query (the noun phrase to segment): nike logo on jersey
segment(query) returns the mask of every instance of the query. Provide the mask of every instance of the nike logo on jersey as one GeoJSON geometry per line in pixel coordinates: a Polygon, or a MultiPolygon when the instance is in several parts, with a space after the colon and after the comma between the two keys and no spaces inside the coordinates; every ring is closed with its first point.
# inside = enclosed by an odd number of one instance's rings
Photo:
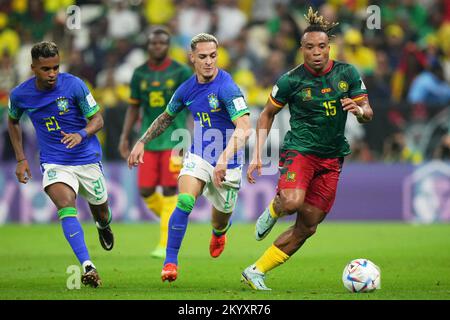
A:
{"type": "Polygon", "coordinates": [[[79,231],[73,234],[70,234],[69,237],[72,238],[79,233],[79,231]]]}
{"type": "Polygon", "coordinates": [[[184,104],[187,106],[188,106],[194,102],[194,100],[190,101],[188,101],[184,104]]]}

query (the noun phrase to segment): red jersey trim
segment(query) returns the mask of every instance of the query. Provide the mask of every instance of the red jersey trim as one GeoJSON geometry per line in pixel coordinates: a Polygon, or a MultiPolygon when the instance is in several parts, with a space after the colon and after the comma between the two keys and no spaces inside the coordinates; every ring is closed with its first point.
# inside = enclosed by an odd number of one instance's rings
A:
{"type": "Polygon", "coordinates": [[[153,71],[163,71],[169,67],[172,63],[172,61],[170,58],[166,58],[160,65],[155,65],[150,63],[150,60],[147,64],[150,70],[151,69],[153,71]]]}
{"type": "Polygon", "coordinates": [[[334,62],[333,60],[329,60],[328,65],[323,72],[319,73],[318,73],[312,69],[305,63],[303,64],[306,70],[308,70],[312,75],[317,76],[321,76],[326,74],[330,72],[334,64],[334,62]]]}

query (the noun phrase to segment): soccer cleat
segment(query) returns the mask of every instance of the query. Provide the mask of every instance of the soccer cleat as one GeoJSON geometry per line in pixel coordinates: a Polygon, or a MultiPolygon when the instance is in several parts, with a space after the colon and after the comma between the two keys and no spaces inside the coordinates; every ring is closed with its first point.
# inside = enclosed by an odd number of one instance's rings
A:
{"type": "Polygon", "coordinates": [[[175,281],[177,278],[177,265],[176,265],[173,263],[167,263],[163,268],[161,274],[161,278],[163,282],[167,280],[170,282],[175,281]]]}
{"type": "Polygon", "coordinates": [[[97,228],[99,236],[99,240],[102,247],[107,251],[113,250],[112,249],[114,245],[114,236],[111,229],[109,225],[107,227],[103,229],[97,228]]]}
{"type": "Polygon", "coordinates": [[[226,241],[226,235],[224,234],[220,236],[216,236],[213,232],[210,242],[210,244],[209,248],[211,257],[216,258],[220,256],[223,251],[225,247],[226,241]]]}
{"type": "Polygon", "coordinates": [[[166,256],[166,248],[159,246],[157,246],[151,253],[151,257],[155,258],[159,258],[164,259],[166,256]]]}
{"type": "Polygon", "coordinates": [[[264,212],[261,214],[257,220],[255,227],[255,237],[257,241],[261,241],[263,239],[268,235],[275,224],[277,220],[278,219],[272,217],[268,208],[266,208],[264,212]]]}
{"type": "Polygon", "coordinates": [[[87,265],[85,268],[85,273],[82,275],[81,280],[84,285],[88,285],[94,288],[96,288],[102,285],[102,282],[96,269],[91,265],[87,265]]]}
{"type": "Polygon", "coordinates": [[[251,265],[244,270],[241,275],[241,282],[243,282],[250,286],[252,289],[257,290],[268,291],[272,290],[265,285],[264,281],[265,277],[264,273],[261,272],[256,269],[255,265],[251,265]]]}

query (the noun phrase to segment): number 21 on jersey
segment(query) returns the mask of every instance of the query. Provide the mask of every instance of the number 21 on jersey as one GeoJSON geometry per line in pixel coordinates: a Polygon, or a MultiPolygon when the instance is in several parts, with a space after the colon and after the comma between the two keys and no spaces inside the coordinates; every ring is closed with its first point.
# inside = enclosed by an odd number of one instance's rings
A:
{"type": "Polygon", "coordinates": [[[45,122],[45,124],[49,132],[57,130],[61,130],[61,129],[55,116],[50,117],[44,118],[45,122]]]}

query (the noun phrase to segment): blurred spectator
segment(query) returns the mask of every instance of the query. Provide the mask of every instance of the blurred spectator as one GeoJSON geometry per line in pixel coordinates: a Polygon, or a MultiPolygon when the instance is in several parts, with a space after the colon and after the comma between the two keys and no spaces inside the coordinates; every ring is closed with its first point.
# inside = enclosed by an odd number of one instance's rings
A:
{"type": "Polygon", "coordinates": [[[68,63],[68,67],[67,72],[68,72],[78,77],[87,82],[91,85],[95,83],[95,74],[94,69],[88,66],[85,62],[83,56],[80,51],[74,49],[69,52],[68,63]]]}
{"type": "Polygon", "coordinates": [[[167,24],[174,16],[176,12],[176,9],[172,0],[163,0],[165,1],[157,0],[147,0],[145,4],[144,14],[149,24],[167,24]]]}
{"type": "MultiPolygon", "coordinates": [[[[205,32],[209,32],[211,27],[211,12],[207,10],[204,0],[186,0],[182,1],[178,7],[177,22],[177,26],[178,28],[177,33],[180,34],[183,39],[185,39],[185,43],[183,43],[183,47],[187,49],[189,47],[190,39],[194,36],[200,33],[205,32]]],[[[217,39],[220,41],[222,39],[217,39]]]]}
{"type": "Polygon", "coordinates": [[[442,137],[440,142],[435,150],[433,154],[433,158],[436,159],[448,161],[450,160],[450,132],[442,137]]]}
{"type": "Polygon", "coordinates": [[[115,39],[121,39],[133,36],[137,34],[140,30],[140,22],[139,15],[128,7],[128,0],[111,0],[112,4],[112,7],[109,11],[107,16],[108,22],[108,35],[115,39]]]}
{"type": "Polygon", "coordinates": [[[394,72],[392,79],[391,86],[392,97],[395,102],[399,102],[406,98],[407,93],[412,81],[418,74],[422,72],[426,65],[426,57],[424,53],[420,50],[416,44],[412,42],[408,42],[404,48],[400,56],[400,62],[397,68],[394,72]]]}
{"type": "Polygon", "coordinates": [[[423,157],[422,153],[415,148],[407,145],[406,137],[402,131],[395,132],[385,140],[383,148],[383,155],[382,157],[385,162],[407,162],[415,164],[421,163],[423,161],[423,157]]]}
{"type": "Polygon", "coordinates": [[[444,105],[450,103],[450,85],[444,81],[442,66],[436,61],[429,70],[426,70],[421,73],[413,80],[409,89],[408,98],[408,102],[415,105],[418,104],[422,104],[427,106],[444,105]]]}
{"type": "Polygon", "coordinates": [[[4,52],[11,56],[15,56],[20,48],[20,40],[19,35],[16,31],[9,27],[9,19],[5,12],[0,12],[0,57],[4,52]]]}
{"type": "Polygon", "coordinates": [[[376,59],[374,51],[370,48],[363,45],[363,41],[362,34],[358,30],[354,29],[349,29],[344,33],[344,37],[343,60],[349,63],[354,65],[363,75],[368,75],[373,74],[376,67],[376,59]]]}
{"type": "Polygon", "coordinates": [[[270,47],[274,49],[279,49],[283,51],[286,57],[286,65],[295,65],[295,60],[300,48],[301,38],[302,33],[287,5],[283,3],[278,3],[276,6],[276,16],[267,23],[271,36],[270,47]]]}
{"type": "Polygon", "coordinates": [[[387,55],[385,51],[381,50],[377,50],[375,54],[376,54],[376,61],[377,67],[374,71],[373,74],[364,78],[364,82],[367,87],[370,88],[370,92],[371,100],[376,101],[390,99],[391,97],[391,89],[390,85],[391,75],[391,70],[389,64],[389,60],[387,55]]]}
{"type": "Polygon", "coordinates": [[[400,53],[404,44],[404,32],[402,28],[397,24],[392,24],[386,27],[384,36],[386,41],[382,47],[382,50],[385,51],[388,58],[389,66],[391,70],[395,70],[399,64],[400,60],[400,53]]]}
{"type": "Polygon", "coordinates": [[[237,0],[217,0],[216,5],[214,9],[214,13],[217,18],[216,25],[216,29],[214,33],[219,41],[225,46],[231,41],[235,39],[240,33],[243,28],[247,22],[247,18],[245,14],[237,5],[237,0]]]}
{"type": "Polygon", "coordinates": [[[27,9],[23,13],[21,12],[16,15],[17,22],[20,32],[27,32],[30,34],[32,42],[37,42],[42,41],[47,34],[52,30],[54,19],[54,14],[49,12],[45,10],[44,3],[42,0],[28,0],[27,5],[27,9]]]}

